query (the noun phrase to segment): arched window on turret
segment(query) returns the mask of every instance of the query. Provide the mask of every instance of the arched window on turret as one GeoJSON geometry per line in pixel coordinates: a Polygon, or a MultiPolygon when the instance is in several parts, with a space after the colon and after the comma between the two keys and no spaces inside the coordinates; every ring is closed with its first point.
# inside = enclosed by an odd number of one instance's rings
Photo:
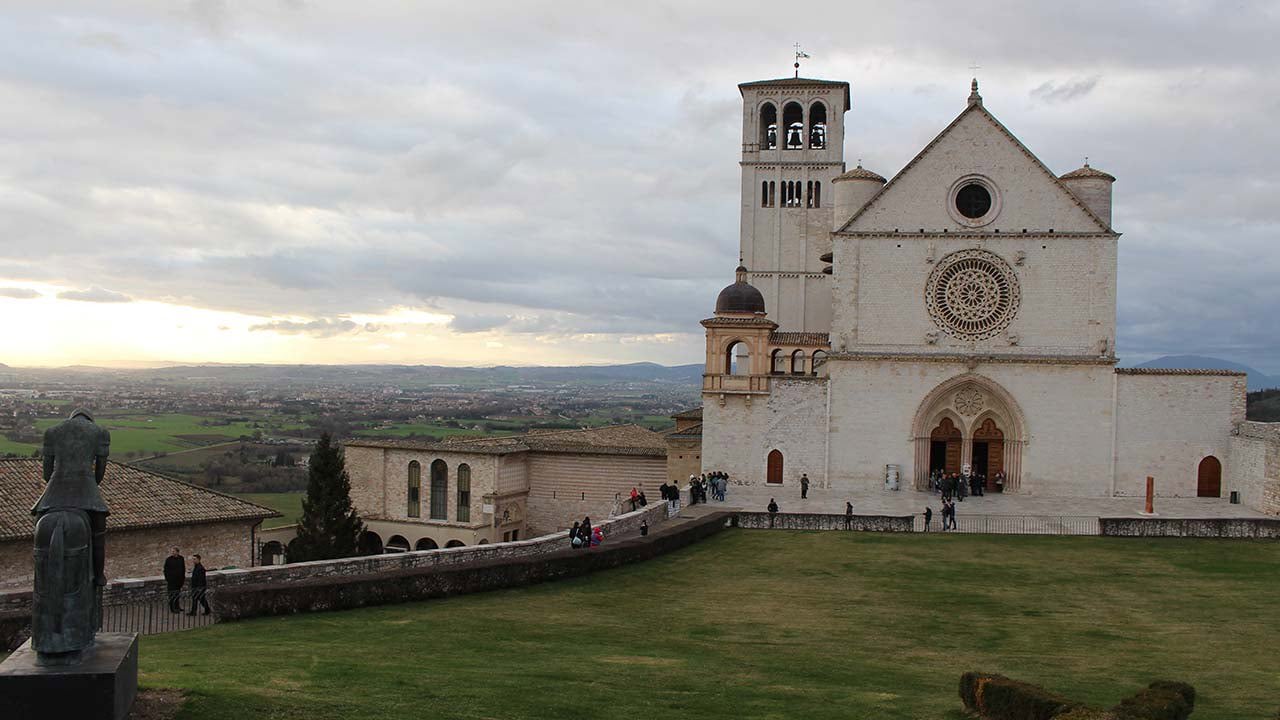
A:
{"type": "Polygon", "coordinates": [[[726,352],[725,359],[725,374],[734,375],[746,375],[750,374],[750,353],[749,348],[746,343],[740,341],[736,341],[729,346],[726,352]]]}
{"type": "Polygon", "coordinates": [[[796,349],[791,356],[791,371],[793,375],[801,375],[805,374],[805,364],[806,356],[803,350],[796,349]]]}
{"type": "Polygon", "coordinates": [[[771,374],[785,374],[786,370],[787,356],[781,349],[774,349],[771,354],[771,374]]]}
{"type": "Polygon", "coordinates": [[[776,107],[771,103],[766,103],[761,107],[760,114],[760,148],[767,150],[776,149],[778,144],[778,136],[777,113],[776,107]]]}
{"type": "Polygon", "coordinates": [[[827,145],[827,113],[825,104],[819,101],[811,104],[809,116],[809,147],[813,149],[825,149],[827,145]]]}
{"type": "Polygon", "coordinates": [[[819,370],[826,364],[828,357],[827,352],[822,350],[815,350],[811,356],[812,366],[812,375],[819,375],[819,370]]]}
{"type": "Polygon", "coordinates": [[[804,145],[804,133],[803,110],[800,104],[794,101],[786,104],[783,110],[783,124],[786,134],[786,149],[802,149],[804,145]]]}

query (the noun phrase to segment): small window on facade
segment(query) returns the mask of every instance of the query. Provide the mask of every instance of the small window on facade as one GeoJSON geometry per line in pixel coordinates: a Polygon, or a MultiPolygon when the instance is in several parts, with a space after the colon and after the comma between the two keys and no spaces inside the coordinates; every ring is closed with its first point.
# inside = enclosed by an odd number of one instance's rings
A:
{"type": "Polygon", "coordinates": [[[419,462],[415,460],[410,462],[408,466],[407,495],[407,517],[420,517],[420,510],[421,506],[420,499],[421,468],[419,462]]]}
{"type": "Polygon", "coordinates": [[[791,373],[797,375],[801,375],[805,373],[805,362],[806,356],[803,350],[796,350],[792,353],[791,360],[791,373]]]}
{"type": "Polygon", "coordinates": [[[804,145],[804,135],[803,110],[800,104],[795,102],[789,102],[784,106],[783,115],[783,124],[786,130],[786,149],[802,149],[804,145]]]}
{"type": "Polygon", "coordinates": [[[813,181],[808,181],[806,184],[806,207],[810,208],[814,207],[813,201],[814,185],[813,181]]]}
{"type": "Polygon", "coordinates": [[[771,354],[771,374],[784,374],[786,370],[787,355],[780,349],[774,349],[771,354]]]}
{"type": "Polygon", "coordinates": [[[809,126],[809,147],[813,149],[825,149],[827,144],[827,127],[826,106],[820,102],[816,102],[810,107],[809,126]]]}
{"type": "Polygon", "coordinates": [[[768,207],[769,205],[768,201],[769,197],[768,186],[768,181],[762,181],[761,188],[761,207],[768,207]]]}
{"type": "Polygon", "coordinates": [[[810,195],[809,204],[810,208],[821,208],[821,185],[820,181],[813,181],[813,188],[810,195]]]}
{"type": "Polygon", "coordinates": [[[768,198],[768,207],[774,207],[776,203],[776,181],[769,181],[768,198]]]}
{"type": "Polygon", "coordinates": [[[470,486],[471,482],[469,465],[464,463],[458,466],[457,471],[457,497],[456,520],[460,522],[470,522],[470,500],[471,490],[470,486]]]}
{"type": "Polygon", "coordinates": [[[777,111],[775,106],[771,103],[767,103],[761,108],[760,115],[760,128],[761,132],[760,147],[767,150],[776,149],[778,138],[777,111]]]}

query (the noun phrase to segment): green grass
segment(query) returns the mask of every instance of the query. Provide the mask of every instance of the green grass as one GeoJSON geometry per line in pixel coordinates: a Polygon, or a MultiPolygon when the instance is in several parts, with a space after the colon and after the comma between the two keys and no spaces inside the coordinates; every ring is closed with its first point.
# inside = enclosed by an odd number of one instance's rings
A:
{"type": "MultiPolygon", "coordinates": [[[[223,424],[216,417],[174,413],[164,414],[113,414],[97,416],[97,421],[111,432],[111,449],[114,459],[125,459],[126,455],[151,455],[162,452],[171,453],[237,439],[243,435],[252,436],[256,429],[268,433],[299,429],[304,426],[282,416],[269,416],[255,417],[252,421],[223,424]]],[[[14,443],[0,438],[0,453],[12,452],[28,456],[39,444],[14,443]]],[[[35,422],[36,430],[40,432],[62,421],[62,418],[43,418],[35,422]]]]}
{"type": "Polygon", "coordinates": [[[264,506],[282,513],[284,517],[265,520],[263,524],[263,529],[292,525],[296,523],[302,514],[302,502],[307,494],[303,492],[283,492],[279,493],[236,493],[236,496],[248,501],[264,506]]]}
{"type": "Polygon", "coordinates": [[[651,718],[880,718],[958,720],[963,717],[956,692],[960,673],[971,668],[999,672],[1107,707],[1157,678],[1186,680],[1198,689],[1196,716],[1208,720],[1256,720],[1273,715],[1280,700],[1280,622],[1280,543],[1159,539],[1061,538],[730,531],[696,546],[655,561],[570,581],[423,603],[234,623],[142,640],[141,681],[147,687],[182,687],[191,694],[182,719],[221,718],[233,707],[239,717],[378,718],[544,718],[588,716],[595,720],[651,718]]]}

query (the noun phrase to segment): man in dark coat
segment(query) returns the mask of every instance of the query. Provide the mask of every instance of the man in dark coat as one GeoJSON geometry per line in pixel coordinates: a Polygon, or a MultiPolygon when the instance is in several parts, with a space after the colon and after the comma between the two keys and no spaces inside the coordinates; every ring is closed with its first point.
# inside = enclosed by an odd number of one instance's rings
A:
{"type": "Polygon", "coordinates": [[[933,513],[931,507],[926,507],[924,514],[924,518],[925,532],[929,532],[933,513]]]}
{"type": "Polygon", "coordinates": [[[186,573],[185,558],[179,554],[179,547],[171,547],[171,553],[164,562],[164,575],[167,587],[170,612],[177,613],[182,611],[179,604],[181,589],[184,583],[186,573]]]}
{"type": "Polygon", "coordinates": [[[766,510],[769,512],[770,522],[770,527],[774,527],[774,521],[775,515],[779,512],[779,508],[774,498],[771,498],[766,510]]]}
{"type": "Polygon", "coordinates": [[[192,597],[189,615],[196,616],[197,604],[203,606],[203,615],[209,615],[211,611],[206,595],[207,591],[206,569],[203,567],[200,554],[193,554],[194,563],[190,575],[192,597]]]}
{"type": "Polygon", "coordinates": [[[800,481],[801,489],[802,493],[801,495],[802,499],[807,499],[807,494],[809,487],[810,482],[806,474],[802,474],[800,481]]]}

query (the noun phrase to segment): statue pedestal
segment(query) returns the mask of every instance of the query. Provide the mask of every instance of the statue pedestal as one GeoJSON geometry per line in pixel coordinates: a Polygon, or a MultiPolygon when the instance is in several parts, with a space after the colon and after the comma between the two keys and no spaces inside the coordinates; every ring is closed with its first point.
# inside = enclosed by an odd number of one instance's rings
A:
{"type": "Polygon", "coordinates": [[[36,654],[28,640],[0,665],[0,718],[7,720],[30,720],[54,718],[74,718],[78,720],[124,720],[132,707],[137,690],[138,640],[136,634],[98,633],[93,647],[84,652],[82,662],[73,666],[42,667],[36,664],[36,654]]]}

